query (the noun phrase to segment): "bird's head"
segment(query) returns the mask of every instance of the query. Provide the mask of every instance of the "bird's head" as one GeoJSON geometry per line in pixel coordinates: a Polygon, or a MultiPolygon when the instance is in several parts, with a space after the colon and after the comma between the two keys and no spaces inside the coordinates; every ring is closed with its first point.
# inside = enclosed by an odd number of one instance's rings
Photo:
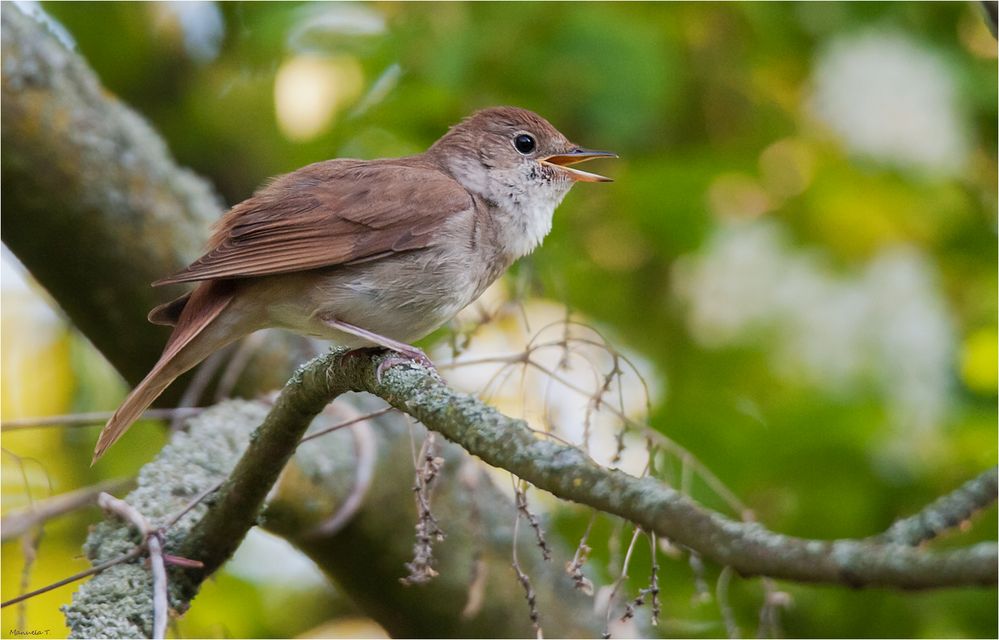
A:
{"type": "Polygon", "coordinates": [[[614,153],[586,149],[574,144],[545,119],[529,110],[512,107],[494,107],[478,111],[450,129],[430,150],[456,179],[470,191],[504,207],[549,204],[554,208],[575,182],[610,182],[610,178],[578,169],[574,165],[591,159],[617,157],[614,153]]]}

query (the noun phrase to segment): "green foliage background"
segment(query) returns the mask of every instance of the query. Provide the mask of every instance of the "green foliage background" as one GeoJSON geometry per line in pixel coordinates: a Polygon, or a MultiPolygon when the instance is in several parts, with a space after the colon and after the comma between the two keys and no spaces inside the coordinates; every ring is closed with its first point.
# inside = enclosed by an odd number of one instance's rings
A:
{"type": "MultiPolygon", "coordinates": [[[[974,3],[387,3],[333,6],[380,16],[385,27],[366,34],[330,27],[319,18],[331,5],[263,2],[218,4],[224,26],[217,55],[198,62],[186,52],[180,25],[155,5],[142,3],[44,3],[42,7],[66,27],[107,88],[149,118],[180,162],[211,179],[230,204],[247,197],[265,178],[325,158],[405,155],[422,150],[449,126],[478,107],[509,103],[539,111],[581,145],[615,150],[622,159],[599,167],[615,184],[577,187],[559,210],[552,235],[526,265],[534,292],[569,304],[651,361],[666,381],[650,423],[700,456],[773,530],[812,537],[869,536],[996,462],[996,48],[974,3]],[[713,347],[693,335],[686,303],[676,294],[677,263],[705,252],[718,231],[765,222],[780,228],[789,250],[818,257],[829,272],[847,282],[885,250],[902,245],[928,265],[954,335],[947,375],[947,409],[930,430],[911,434],[891,422],[874,373],[842,386],[781,374],[773,364],[781,329],[763,328],[743,339],[713,347]],[[954,85],[960,123],[969,134],[968,162],[958,173],[938,175],[859,155],[814,117],[809,104],[818,60],[836,39],[872,30],[900,33],[946,63],[954,85]],[[363,90],[340,107],[327,125],[307,140],[292,141],[281,131],[275,109],[275,75],[289,59],[302,56],[349,61],[363,72],[363,90]],[[807,159],[807,183],[789,195],[775,195],[766,179],[765,150],[786,139],[807,159]],[[734,184],[735,203],[765,195],[765,205],[733,214],[711,198],[725,198],[725,184],[734,184]],[[379,83],[388,90],[379,99],[371,93],[379,83]],[[914,445],[898,454],[898,440],[914,445]]],[[[996,590],[903,593],[783,584],[794,603],[782,613],[784,632],[791,637],[995,637],[996,590]]],[[[188,635],[293,636],[322,621],[321,607],[312,605],[307,616],[262,615],[261,602],[277,597],[263,586],[228,575],[206,590],[181,628],[188,635]]],[[[697,597],[687,562],[666,560],[662,575],[664,636],[714,637],[725,634],[716,604],[697,597]]],[[[88,514],[49,527],[33,584],[43,584],[77,568],[54,560],[76,555],[88,514]]],[[[68,410],[110,409],[113,382],[94,380],[94,358],[77,339],[68,351],[78,376],[68,410]]],[[[55,481],[65,489],[124,472],[129,462],[91,472],[83,465],[92,437],[74,432],[55,443],[73,471],[55,481]]],[[[736,581],[731,596],[742,631],[753,634],[762,596],[758,581],[736,581]]],[[[993,508],[970,529],[937,544],[961,544],[997,536],[993,508]]],[[[574,545],[588,517],[569,509],[556,518],[555,529],[574,545]]],[[[599,522],[594,535],[594,568],[606,566],[613,522],[599,522]]],[[[17,544],[7,544],[3,570],[5,598],[18,581],[17,544]]],[[[58,626],[52,607],[70,596],[65,588],[44,613],[34,604],[30,614],[58,626]]],[[[633,565],[633,589],[641,588],[647,560],[640,549],[633,565]]],[[[14,613],[4,610],[3,633],[15,627],[14,613]]],[[[299,596],[307,602],[326,602],[326,592],[299,596]]]]}

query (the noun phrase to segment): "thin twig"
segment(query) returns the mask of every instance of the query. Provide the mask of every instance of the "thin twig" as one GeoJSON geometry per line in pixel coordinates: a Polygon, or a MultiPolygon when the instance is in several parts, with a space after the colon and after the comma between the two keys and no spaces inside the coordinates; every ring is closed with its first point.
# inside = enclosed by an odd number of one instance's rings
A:
{"type": "Polygon", "coordinates": [[[4,608],[31,598],[98,573],[118,564],[126,562],[139,556],[144,551],[144,547],[140,545],[135,547],[126,553],[88,569],[35,590],[27,593],[21,594],[16,597],[0,603],[0,608],[4,608]]]}
{"type": "MultiPolygon", "coordinates": [[[[754,517],[751,511],[702,463],[688,451],[662,434],[625,415],[623,403],[623,372],[619,363],[625,362],[642,384],[647,413],[651,406],[651,398],[647,384],[634,362],[610,346],[605,337],[594,327],[565,318],[551,323],[543,327],[532,337],[524,351],[516,354],[480,358],[442,364],[440,368],[447,368],[490,363],[503,363],[507,366],[520,363],[536,368],[547,375],[549,382],[559,382],[571,390],[587,396],[589,401],[584,422],[584,451],[588,440],[590,415],[594,409],[602,407],[620,419],[627,426],[638,429],[644,433],[650,446],[650,458],[652,445],[657,444],[685,461],[684,468],[688,470],[696,469],[710,488],[724,500],[743,520],[752,521],[754,517]],[[613,359],[613,368],[604,378],[599,391],[591,392],[575,384],[539,363],[531,357],[534,352],[546,348],[556,348],[566,351],[569,341],[596,347],[605,350],[613,359]],[[594,333],[601,340],[593,340],[568,335],[568,326],[578,326],[594,333]],[[618,408],[605,401],[604,396],[615,377],[618,381],[618,408]],[[563,331],[560,339],[542,343],[540,339],[545,330],[559,328],[563,331]]],[[[618,462],[624,445],[623,432],[618,432],[614,463],[618,462]]],[[[502,370],[493,375],[501,374],[502,370]]]]}
{"type": "MultiPolygon", "coordinates": [[[[678,456],[686,454],[692,467],[696,468],[708,485],[737,513],[744,517],[750,511],[735,494],[723,484],[719,478],[715,475],[691,453],[674,441],[650,427],[631,418],[621,411],[601,400],[601,405],[614,415],[630,426],[639,430],[665,449],[678,456]]],[[[529,358],[527,364],[536,368],[551,376],[558,376],[558,381],[574,391],[589,395],[588,392],[529,358]]]]}
{"type": "Polygon", "coordinates": [[[760,610],[759,623],[757,634],[757,638],[780,638],[782,635],[780,621],[780,610],[791,605],[791,595],[777,589],[775,581],[769,578],[763,578],[764,598],[763,605],[760,610]]]}
{"type": "MultiPolygon", "coordinates": [[[[39,417],[5,420],[0,425],[0,431],[5,432],[36,428],[63,426],[72,427],[79,427],[96,425],[105,423],[113,414],[113,412],[89,412],[39,417]]],[[[194,416],[204,411],[204,408],[196,407],[181,407],[166,409],[150,409],[144,412],[138,420],[171,419],[178,417],[185,418],[194,416]]]]}
{"type": "Polygon", "coordinates": [[[258,332],[244,338],[237,346],[223,369],[216,388],[214,400],[217,403],[231,396],[233,389],[255,353],[259,350],[265,340],[266,332],[258,332]]]}
{"type": "Polygon", "coordinates": [[[298,443],[301,444],[355,424],[363,422],[396,410],[390,406],[379,410],[367,413],[367,414],[350,419],[312,433],[302,438],[298,443]]]}
{"type": "Polygon", "coordinates": [[[148,535],[147,545],[149,553],[153,585],[154,603],[154,629],[152,637],[158,640],[165,638],[168,619],[168,609],[167,576],[162,547],[163,541],[158,531],[151,531],[148,535]]]}
{"type": "Polygon", "coordinates": [[[164,530],[169,529],[207,497],[219,489],[224,484],[225,480],[221,479],[212,484],[197,494],[178,512],[170,517],[160,528],[164,530]]]}
{"type": "MultiPolygon", "coordinates": [[[[15,604],[60,587],[99,573],[111,567],[128,561],[142,554],[146,549],[144,541],[126,553],[60,580],[30,592],[22,594],[0,604],[0,608],[15,604]]],[[[169,518],[160,529],[167,530],[179,521],[182,517],[223,484],[225,480],[220,480],[199,493],[178,512],[169,518]]],[[[174,564],[181,564],[186,560],[182,558],[174,564]]]]}
{"type": "Polygon", "coordinates": [[[490,566],[484,557],[486,544],[483,520],[478,497],[479,482],[484,476],[483,471],[471,457],[466,457],[458,471],[457,476],[460,486],[463,490],[461,507],[467,510],[469,527],[472,539],[473,559],[470,573],[467,600],[461,614],[463,619],[471,619],[478,615],[485,601],[486,587],[490,566]]]}
{"type": "Polygon", "coordinates": [[[519,531],[520,516],[519,511],[515,517],[512,540],[512,561],[511,565],[516,575],[518,581],[524,590],[526,599],[529,609],[529,615],[536,637],[540,640],[543,636],[543,630],[540,621],[540,615],[537,608],[536,595],[529,577],[522,569],[519,562],[517,550],[517,542],[519,531]]]}
{"type": "Polygon", "coordinates": [[[691,549],[687,549],[689,556],[688,562],[692,572],[696,597],[700,602],[709,602],[712,597],[705,578],[705,569],[703,561],[700,555],[695,551],[691,549]]]}
{"type": "Polygon", "coordinates": [[[584,532],[578,544],[572,560],[566,566],[566,572],[572,577],[575,588],[592,597],[594,591],[592,582],[583,574],[582,569],[587,560],[592,549],[587,545],[587,541],[597,516],[597,511],[592,511],[590,519],[584,532]]]}
{"type": "Polygon", "coordinates": [[[434,449],[436,435],[432,432],[428,432],[418,455],[415,483],[413,489],[417,505],[416,541],[414,545],[414,559],[405,565],[410,574],[399,580],[406,585],[425,583],[439,574],[434,568],[433,544],[443,540],[445,536],[431,510],[430,501],[433,484],[443,464],[444,460],[436,455],[434,449]]]}
{"type": "MultiPolygon", "coordinates": [[[[206,389],[223,363],[232,346],[228,346],[212,354],[198,366],[196,372],[183,392],[177,404],[177,408],[187,408],[197,406],[206,389]]],[[[169,427],[170,431],[175,431],[181,427],[186,416],[180,413],[171,418],[169,427]]]]}
{"type": "MultiPolygon", "coordinates": [[[[665,450],[679,457],[686,456],[690,466],[697,471],[708,486],[727,503],[730,508],[744,520],[753,520],[753,515],[750,509],[705,465],[699,459],[673,440],[648,425],[635,420],[602,399],[598,404],[629,426],[640,431],[665,450]]],[[[592,392],[581,387],[531,358],[529,353],[519,353],[514,355],[486,357],[442,364],[437,369],[453,368],[492,363],[501,363],[512,364],[521,363],[533,367],[550,376],[567,388],[588,398],[592,397],[592,392]]]]}
{"type": "Polygon", "coordinates": [[[728,591],[731,578],[733,572],[730,566],[725,566],[720,573],[717,583],[716,592],[717,603],[729,638],[735,639],[743,637],[736,621],[734,613],[728,601],[728,591]]]}
{"type": "Polygon", "coordinates": [[[535,534],[537,545],[541,550],[543,559],[550,562],[551,556],[551,550],[546,541],[540,521],[536,515],[528,509],[526,493],[527,483],[522,480],[514,483],[516,509],[517,508],[519,514],[526,518],[535,534]]]}
{"type": "Polygon", "coordinates": [[[651,559],[650,578],[650,585],[648,590],[651,596],[652,602],[652,617],[651,621],[654,626],[658,626],[661,612],[661,607],[659,597],[659,579],[658,550],[657,537],[654,532],[649,535],[651,559]]]}
{"type": "Polygon", "coordinates": [[[613,376],[615,372],[619,371],[615,362],[615,367],[605,375],[601,386],[588,402],[584,415],[583,434],[583,447],[588,451],[591,431],[592,420],[594,412],[598,410],[602,402],[603,397],[608,392],[613,381],[613,376]]]}
{"type": "MultiPolygon", "coordinates": [[[[37,527],[31,536],[25,537],[22,541],[22,546],[24,562],[21,572],[19,589],[22,594],[26,591],[30,582],[31,573],[43,535],[43,527],[37,527]]],[[[25,461],[35,462],[41,469],[47,482],[50,496],[53,491],[52,480],[45,466],[35,458],[21,456],[5,448],[3,452],[14,459],[21,477],[30,510],[35,508],[35,502],[27,472],[25,461]]],[[[25,605],[20,605],[17,612],[18,622],[18,628],[24,629],[26,623],[27,612],[25,605]]]]}
{"type": "MultiPolygon", "coordinates": [[[[350,432],[353,437],[356,463],[354,467],[354,481],[349,494],[340,504],[335,512],[311,532],[305,535],[327,537],[338,531],[356,515],[364,505],[364,501],[373,481],[378,455],[377,439],[369,421],[371,414],[367,418],[353,419],[348,422],[353,426],[350,432]]],[[[388,411],[381,410],[378,414],[388,411]]],[[[341,423],[337,428],[343,428],[341,423]]]]}
{"type": "Polygon", "coordinates": [[[995,502],[999,493],[999,479],[997,479],[997,467],[993,467],[978,475],[950,493],[938,498],[914,515],[897,521],[882,534],[873,538],[874,541],[893,543],[915,546],[932,539],[970,519],[973,515],[995,502]]]}
{"type": "Polygon", "coordinates": [[[98,505],[104,510],[115,515],[129,523],[141,533],[148,551],[153,583],[153,638],[157,640],[165,638],[168,614],[167,578],[162,549],[162,542],[159,531],[152,527],[148,521],[141,513],[126,502],[107,493],[101,493],[98,498],[98,505]]]}
{"type": "Polygon", "coordinates": [[[87,506],[96,502],[98,495],[102,492],[120,491],[131,485],[135,481],[129,477],[103,481],[95,485],[33,502],[28,508],[7,513],[0,521],[0,541],[6,542],[19,536],[32,527],[54,518],[87,506]]]}
{"type": "Polygon", "coordinates": [[[609,596],[605,613],[605,621],[604,638],[610,638],[610,625],[615,597],[622,584],[628,579],[628,570],[632,554],[639,536],[642,532],[641,528],[636,526],[634,529],[632,537],[628,545],[618,578],[614,582],[609,596]]]}
{"type": "MultiPolygon", "coordinates": [[[[30,584],[31,570],[36,560],[44,531],[43,527],[39,526],[33,529],[30,534],[22,538],[22,551],[24,558],[24,562],[21,573],[21,579],[19,587],[20,592],[24,593],[30,584]]],[[[26,626],[27,610],[25,603],[21,603],[18,608],[18,628],[23,630],[26,626]]]]}
{"type": "Polygon", "coordinates": [[[603,350],[617,360],[625,362],[635,375],[641,384],[645,400],[645,409],[647,415],[651,413],[651,396],[647,382],[631,359],[613,347],[605,335],[593,326],[580,321],[571,320],[568,316],[563,320],[555,321],[538,330],[531,342],[532,348],[538,349],[551,346],[558,347],[565,341],[578,343],[593,346],[603,350]],[[534,342],[546,329],[558,327],[562,322],[566,325],[560,340],[546,343],[534,342]],[[599,340],[595,340],[584,337],[567,335],[570,326],[584,329],[596,335],[599,340]]]}

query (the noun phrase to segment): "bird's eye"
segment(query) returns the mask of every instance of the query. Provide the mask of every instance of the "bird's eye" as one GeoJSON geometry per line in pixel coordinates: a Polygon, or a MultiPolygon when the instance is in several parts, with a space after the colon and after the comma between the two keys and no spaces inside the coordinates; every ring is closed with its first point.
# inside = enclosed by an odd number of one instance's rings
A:
{"type": "Polygon", "coordinates": [[[518,134],[514,140],[514,146],[518,152],[524,155],[530,154],[535,149],[536,143],[534,137],[528,134],[518,134]]]}

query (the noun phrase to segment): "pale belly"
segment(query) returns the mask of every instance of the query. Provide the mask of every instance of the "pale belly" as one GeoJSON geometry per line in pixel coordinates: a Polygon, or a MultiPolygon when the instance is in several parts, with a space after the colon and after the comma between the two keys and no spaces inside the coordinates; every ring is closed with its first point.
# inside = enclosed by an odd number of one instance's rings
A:
{"type": "Polygon", "coordinates": [[[334,319],[401,342],[411,343],[425,336],[449,321],[462,309],[475,300],[507,265],[473,265],[477,261],[454,255],[444,257],[438,252],[420,251],[322,271],[268,277],[249,284],[254,294],[246,298],[263,307],[259,316],[266,326],[280,327],[305,335],[323,338],[349,347],[370,346],[370,342],[331,327],[327,321],[334,319]]]}

